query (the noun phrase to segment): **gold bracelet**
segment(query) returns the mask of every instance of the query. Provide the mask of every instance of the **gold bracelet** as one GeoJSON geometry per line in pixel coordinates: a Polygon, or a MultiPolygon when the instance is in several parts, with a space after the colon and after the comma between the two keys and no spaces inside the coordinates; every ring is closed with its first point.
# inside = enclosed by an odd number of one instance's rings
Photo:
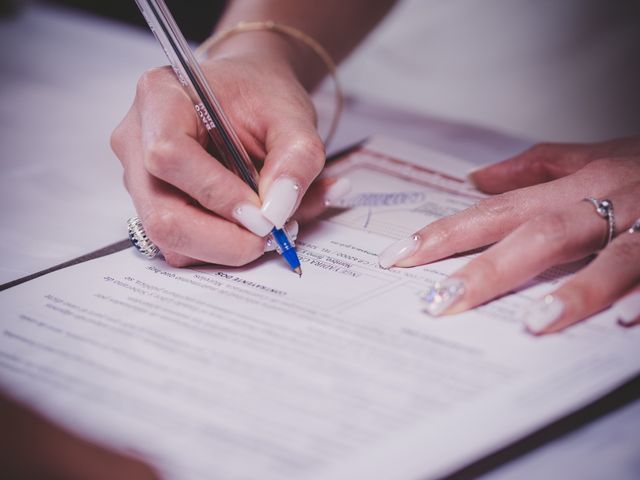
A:
{"type": "Polygon", "coordinates": [[[336,65],[327,51],[320,43],[305,33],[293,27],[269,20],[265,21],[246,22],[242,21],[230,28],[219,32],[205,40],[195,51],[198,58],[203,58],[212,47],[235,34],[256,31],[269,31],[294,38],[301,42],[314,51],[320,58],[326,67],[333,81],[336,95],[335,110],[328,132],[325,139],[325,146],[330,143],[335,133],[343,109],[344,99],[343,92],[338,79],[336,65]]]}

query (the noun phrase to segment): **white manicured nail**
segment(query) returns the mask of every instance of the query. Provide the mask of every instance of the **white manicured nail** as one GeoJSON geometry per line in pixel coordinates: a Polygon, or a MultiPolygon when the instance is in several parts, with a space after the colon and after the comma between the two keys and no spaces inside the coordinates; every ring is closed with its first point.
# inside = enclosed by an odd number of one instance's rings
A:
{"type": "Polygon", "coordinates": [[[408,257],[416,251],[420,242],[420,236],[416,234],[411,237],[399,240],[386,248],[383,252],[379,254],[379,264],[382,268],[387,269],[391,267],[401,260],[408,257]]]}
{"type": "Polygon", "coordinates": [[[543,299],[535,304],[529,311],[525,321],[525,326],[531,333],[536,334],[541,333],[557,321],[561,316],[564,310],[564,303],[557,298],[551,295],[546,295],[543,299]]]}
{"type": "Polygon", "coordinates": [[[248,203],[243,203],[235,208],[232,214],[232,216],[246,228],[253,233],[261,237],[265,236],[273,229],[274,225],[264,217],[259,208],[252,204],[248,203]]]}
{"type": "Polygon", "coordinates": [[[459,301],[466,291],[464,283],[461,279],[449,278],[440,282],[436,282],[428,288],[426,292],[421,295],[422,300],[426,303],[426,309],[429,314],[435,316],[439,315],[451,306],[459,301]]]}
{"type": "MultiPolygon", "coordinates": [[[[287,223],[284,227],[289,238],[293,243],[296,240],[299,232],[299,225],[297,221],[293,220],[287,223]]],[[[270,237],[266,240],[264,252],[268,252],[275,251],[277,247],[273,239],[270,237]]]]}
{"type": "Polygon", "coordinates": [[[281,228],[292,214],[297,202],[300,190],[300,185],[292,179],[287,177],[281,177],[274,181],[267,193],[261,210],[263,215],[274,224],[277,228],[281,228]]]}
{"type": "Polygon", "coordinates": [[[331,206],[335,202],[344,196],[351,191],[352,185],[349,179],[343,177],[339,179],[329,187],[325,194],[324,201],[325,206],[331,206]]]}
{"type": "Polygon", "coordinates": [[[626,296],[613,305],[613,310],[617,317],[619,323],[624,326],[629,326],[637,323],[640,319],[640,291],[626,296]]]}

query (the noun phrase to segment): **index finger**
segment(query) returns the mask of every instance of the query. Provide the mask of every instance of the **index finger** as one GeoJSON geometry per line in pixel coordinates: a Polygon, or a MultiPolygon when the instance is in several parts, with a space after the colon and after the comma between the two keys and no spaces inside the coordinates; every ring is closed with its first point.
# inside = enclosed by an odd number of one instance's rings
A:
{"type": "Polygon", "coordinates": [[[260,185],[260,196],[263,200],[262,214],[277,227],[281,228],[289,217],[294,213],[307,189],[323,168],[325,160],[325,152],[324,145],[317,133],[314,124],[310,118],[301,115],[281,119],[267,134],[267,153],[261,174],[260,185]]]}
{"type": "Polygon", "coordinates": [[[639,176],[633,159],[618,159],[614,161],[598,161],[591,163],[575,174],[546,183],[516,190],[482,200],[473,206],[452,216],[435,221],[419,231],[410,239],[404,239],[388,247],[380,256],[380,264],[384,267],[396,266],[407,267],[434,261],[459,253],[467,252],[496,242],[530,219],[542,214],[562,214],[567,206],[582,200],[586,196],[603,197],[611,191],[638,180],[639,176]]]}
{"type": "Polygon", "coordinates": [[[142,93],[140,113],[143,161],[147,171],[156,177],[176,187],[187,194],[205,208],[229,220],[239,223],[257,236],[266,236],[274,226],[260,212],[260,201],[256,192],[208,153],[203,146],[206,139],[201,139],[203,129],[191,101],[174,78],[164,78],[168,72],[161,71],[147,81],[158,85],[156,91],[142,93]]]}

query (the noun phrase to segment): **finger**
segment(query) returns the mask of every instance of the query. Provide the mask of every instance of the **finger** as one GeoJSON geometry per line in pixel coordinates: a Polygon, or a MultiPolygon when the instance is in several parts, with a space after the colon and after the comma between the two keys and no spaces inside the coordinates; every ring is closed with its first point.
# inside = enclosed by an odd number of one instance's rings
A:
{"type": "MultiPolygon", "coordinates": [[[[266,236],[273,228],[273,224],[264,217],[260,211],[260,201],[256,193],[238,177],[208,154],[196,140],[184,134],[172,134],[168,130],[163,140],[157,143],[144,142],[144,161],[147,171],[156,177],[176,187],[187,194],[205,208],[229,220],[238,222],[257,236],[266,236]]],[[[167,123],[166,128],[170,128],[167,123]]]]}
{"type": "MultiPolygon", "coordinates": [[[[407,267],[424,264],[459,253],[469,251],[498,241],[527,220],[541,214],[546,208],[552,213],[559,213],[558,199],[561,190],[551,183],[516,191],[485,199],[466,209],[451,216],[440,219],[426,226],[407,239],[402,239],[387,247],[379,256],[379,263],[384,269],[392,266],[407,267]]],[[[566,203],[580,201],[581,195],[576,191],[566,195],[566,203]]]]}
{"type": "Polygon", "coordinates": [[[260,189],[260,195],[263,200],[262,209],[262,214],[277,227],[281,227],[297,208],[303,196],[315,178],[320,172],[324,166],[325,156],[324,146],[316,131],[313,119],[303,115],[292,116],[282,118],[268,131],[266,146],[268,152],[261,172],[260,189]]]}
{"type": "Polygon", "coordinates": [[[496,164],[474,170],[469,173],[469,180],[479,189],[488,193],[500,193],[508,191],[550,181],[570,174],[580,169],[590,162],[600,158],[609,158],[634,155],[640,153],[640,137],[635,138],[626,138],[590,144],[576,144],[548,143],[538,144],[520,154],[496,164]]]}
{"type": "Polygon", "coordinates": [[[127,181],[136,210],[148,236],[159,248],[169,263],[175,266],[183,266],[194,261],[236,266],[244,265],[264,254],[265,240],[234,224],[220,217],[213,215],[192,202],[189,197],[148,174],[140,165],[127,171],[127,181]]]}
{"type": "Polygon", "coordinates": [[[203,263],[203,261],[184,255],[171,251],[166,248],[160,251],[161,256],[165,259],[166,263],[174,267],[180,268],[184,267],[197,265],[203,263]]]}
{"type": "Polygon", "coordinates": [[[640,283],[640,235],[624,233],[617,238],[597,256],[595,260],[575,275],[554,292],[537,303],[530,311],[525,323],[528,330],[535,334],[546,334],[560,331],[608,307],[632,288],[640,283]]]}
{"type": "Polygon", "coordinates": [[[635,288],[632,292],[627,295],[613,305],[613,309],[616,315],[619,324],[626,327],[630,327],[640,325],[640,286],[635,288]]]}
{"type": "MultiPolygon", "coordinates": [[[[285,230],[288,237],[291,243],[295,245],[295,241],[297,240],[299,232],[299,223],[295,220],[290,220],[284,225],[283,229],[285,230]]],[[[273,236],[266,238],[264,252],[270,252],[278,250],[278,246],[273,236]]]]}
{"type": "Polygon", "coordinates": [[[192,263],[190,258],[203,262],[234,266],[244,265],[258,258],[264,253],[265,239],[252,234],[237,225],[210,214],[195,206],[171,196],[161,195],[152,210],[140,209],[139,215],[149,238],[155,243],[162,252],[167,251],[172,253],[166,257],[169,263],[177,267],[192,263]]]}
{"type": "MultiPolygon", "coordinates": [[[[136,159],[141,159],[139,140],[141,136],[140,127],[139,116],[136,109],[132,107],[122,121],[116,128],[111,137],[111,148],[122,163],[124,169],[123,182],[126,189],[133,198],[136,188],[131,186],[131,172],[139,170],[136,165],[136,159]]],[[[163,249],[161,254],[170,265],[177,267],[182,267],[199,263],[199,260],[173,252],[167,249],[163,249]]]]}
{"type": "MultiPolygon", "coordinates": [[[[158,247],[168,264],[175,267],[181,267],[206,262],[228,265],[239,265],[247,263],[261,255],[261,248],[265,243],[247,232],[243,235],[232,230],[231,237],[223,238],[226,230],[216,228],[223,220],[203,211],[193,204],[186,195],[150,175],[144,168],[139,160],[142,156],[139,140],[141,136],[139,114],[133,107],[111,136],[111,146],[124,167],[124,183],[129,192],[147,234],[158,247]],[[236,256],[230,251],[234,241],[239,241],[241,247],[236,256]]],[[[230,226],[222,224],[226,228],[230,226]]]]}
{"type": "Polygon", "coordinates": [[[299,208],[296,212],[294,217],[300,222],[303,223],[316,219],[329,208],[333,207],[339,200],[349,193],[352,187],[350,180],[345,177],[338,178],[326,177],[315,181],[308,190],[299,208]]]}
{"type": "MultiPolygon", "coordinates": [[[[522,225],[503,240],[475,258],[444,281],[430,287],[425,296],[427,311],[434,315],[445,313],[457,313],[474,307],[516,288],[552,266],[571,262],[586,257],[600,248],[608,236],[608,221],[599,216],[590,203],[582,201],[571,205],[560,213],[541,215],[522,225]]],[[[614,212],[620,229],[632,223],[637,212],[636,200],[640,187],[639,183],[625,188],[610,196],[610,200],[616,207],[614,212]]]]}
{"type": "Polygon", "coordinates": [[[211,156],[202,146],[201,127],[190,101],[181,89],[176,91],[175,78],[170,81],[165,78],[168,72],[161,70],[150,74],[147,79],[140,82],[144,85],[140,100],[140,126],[139,131],[142,135],[142,156],[146,169],[154,176],[176,187],[190,196],[207,209],[229,220],[239,223],[257,236],[266,236],[274,226],[260,213],[260,201],[256,193],[238,177],[211,156]],[[156,93],[146,92],[152,87],[156,87],[156,93]],[[146,83],[152,83],[151,87],[146,87],[146,83]]]}
{"type": "MultiPolygon", "coordinates": [[[[134,103],[134,108],[138,116],[138,121],[145,124],[145,128],[149,128],[150,136],[156,131],[157,140],[161,141],[166,130],[166,124],[169,118],[174,131],[179,130],[186,133],[199,140],[202,145],[206,144],[208,137],[204,126],[197,116],[192,102],[170,67],[160,67],[145,71],[138,81],[134,103]]],[[[149,140],[155,140],[150,137],[149,140]]]]}
{"type": "Polygon", "coordinates": [[[516,190],[482,200],[471,207],[454,215],[436,221],[423,228],[410,238],[401,240],[390,246],[380,255],[380,265],[386,268],[393,265],[407,267],[430,262],[456,254],[470,251],[496,242],[530,219],[542,214],[549,215],[561,214],[567,206],[582,200],[586,196],[603,197],[611,191],[640,180],[640,170],[637,166],[637,159],[600,160],[593,162],[574,174],[543,184],[516,190]]]}

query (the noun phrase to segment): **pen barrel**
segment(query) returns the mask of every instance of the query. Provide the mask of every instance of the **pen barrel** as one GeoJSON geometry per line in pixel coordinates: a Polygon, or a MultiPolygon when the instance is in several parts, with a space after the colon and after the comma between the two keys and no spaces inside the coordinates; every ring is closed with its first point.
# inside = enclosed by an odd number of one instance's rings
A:
{"type": "Polygon", "coordinates": [[[296,253],[294,241],[289,236],[289,235],[285,229],[280,229],[274,228],[270,234],[275,242],[277,252],[282,255],[289,265],[292,270],[295,270],[300,267],[300,261],[296,253]]]}
{"type": "Polygon", "coordinates": [[[282,254],[287,251],[295,248],[295,244],[288,234],[284,228],[280,229],[275,228],[271,231],[271,235],[276,243],[276,249],[279,254],[282,254]]]}
{"type": "Polygon", "coordinates": [[[254,192],[258,193],[258,184],[259,178],[257,170],[243,146],[239,140],[235,131],[229,123],[221,109],[217,112],[223,114],[214,119],[210,111],[203,102],[194,103],[196,112],[201,120],[215,149],[212,153],[227,168],[242,179],[254,192]],[[225,127],[218,127],[218,125],[224,125],[225,123],[229,126],[225,127]]]}
{"type": "Polygon", "coordinates": [[[194,104],[196,113],[206,130],[215,149],[214,154],[218,160],[239,177],[257,193],[258,189],[258,173],[254,165],[210,87],[200,67],[180,30],[163,0],[135,0],[137,5],[163,49],[178,79],[194,104]]]}

